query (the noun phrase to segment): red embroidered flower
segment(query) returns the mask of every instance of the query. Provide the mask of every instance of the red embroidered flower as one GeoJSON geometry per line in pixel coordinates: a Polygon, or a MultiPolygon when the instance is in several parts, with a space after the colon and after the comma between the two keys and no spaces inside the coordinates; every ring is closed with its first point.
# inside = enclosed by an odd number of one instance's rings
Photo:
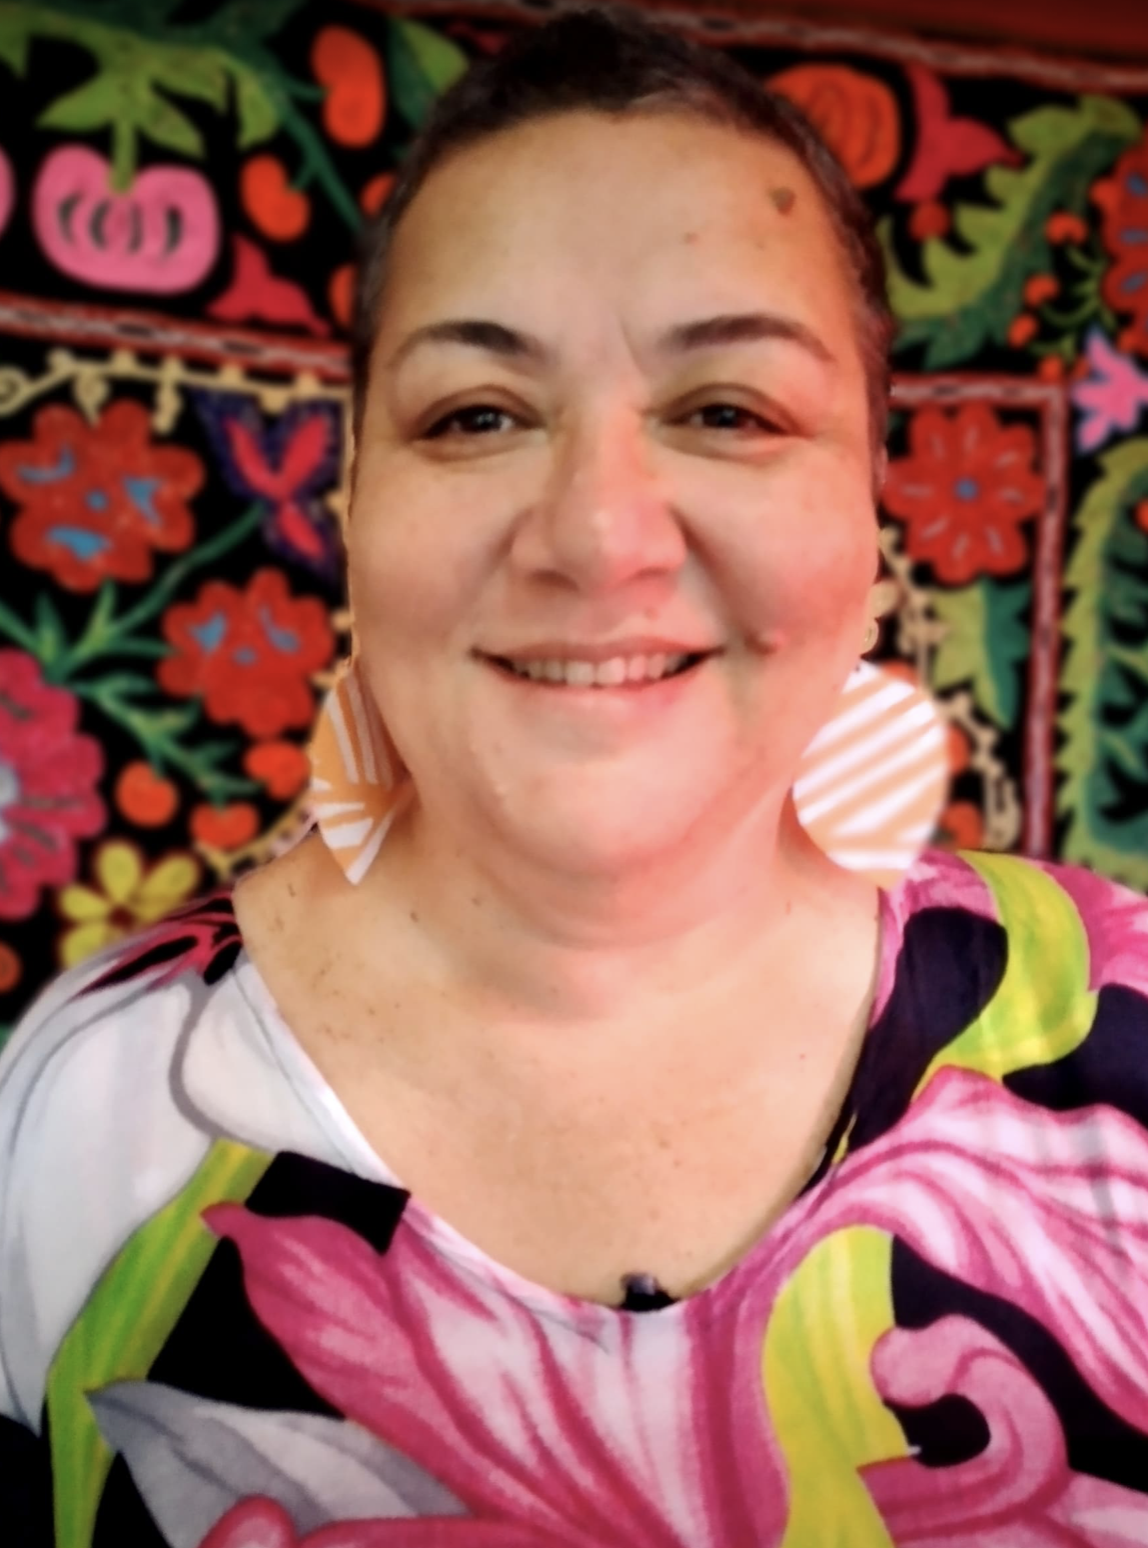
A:
{"type": "Polygon", "coordinates": [[[64,689],[45,685],[35,658],[24,652],[0,649],[0,919],[14,920],[28,917],[36,909],[41,886],[62,886],[73,879],[76,866],[75,839],[96,834],[105,822],[105,808],[95,789],[103,770],[102,752],[94,738],[76,732],[77,699],[64,689]]]}
{"type": "Polygon", "coordinates": [[[906,522],[906,547],[912,558],[929,563],[939,581],[961,586],[980,574],[1008,574],[1023,566],[1028,552],[1020,527],[1039,512],[1043,498],[1043,481],[1033,466],[1036,449],[1035,435],[1029,425],[1002,426],[991,409],[983,403],[971,403],[951,412],[928,406],[915,413],[909,428],[909,455],[890,462],[883,501],[889,513],[906,522]]]}
{"type": "Polygon", "coordinates": [[[138,402],[123,400],[110,405],[93,426],[72,408],[54,403],[36,414],[33,440],[0,445],[0,487],[20,508],[9,535],[12,552],[29,567],[50,571],[58,585],[77,591],[93,591],[106,578],[141,583],[152,575],[152,550],[175,552],[188,548],[194,535],[194,521],[187,502],[203,484],[201,460],[187,448],[153,446],[147,410],[138,402]]]}
{"type": "Polygon", "coordinates": [[[175,653],[160,664],[157,674],[161,686],[172,695],[203,695],[207,714],[219,723],[239,723],[254,738],[274,737],[287,728],[308,727],[316,711],[309,676],[328,664],[336,646],[325,605],[316,598],[292,598],[282,572],[266,569],[258,572],[243,591],[219,580],[204,584],[195,603],[172,606],[166,613],[162,628],[175,653]]]}
{"type": "Polygon", "coordinates": [[[1148,354],[1148,135],[1147,131],[1139,142],[1126,151],[1117,163],[1111,176],[1097,183],[1092,190],[1092,198],[1102,212],[1102,235],[1105,246],[1115,260],[1103,279],[1102,293],[1105,300],[1118,313],[1132,313],[1132,322],[1119,341],[1121,348],[1148,354]]]}

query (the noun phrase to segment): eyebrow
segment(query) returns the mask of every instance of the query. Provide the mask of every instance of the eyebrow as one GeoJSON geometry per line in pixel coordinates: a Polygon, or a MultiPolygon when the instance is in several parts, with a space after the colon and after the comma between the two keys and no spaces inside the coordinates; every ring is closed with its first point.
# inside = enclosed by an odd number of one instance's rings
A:
{"type": "Polygon", "coordinates": [[[672,354],[732,344],[779,340],[797,344],[825,363],[833,363],[835,358],[827,346],[814,331],[798,320],[770,312],[751,312],[720,315],[677,326],[664,336],[658,347],[672,354]]]}
{"type": "MultiPolygon", "coordinates": [[[[674,326],[657,341],[656,352],[674,355],[733,344],[779,340],[796,344],[824,363],[834,363],[835,356],[812,329],[795,319],[768,312],[722,314],[674,326]]],[[[555,352],[536,336],[488,319],[461,318],[444,320],[419,327],[406,337],[390,357],[389,366],[393,370],[417,348],[430,343],[460,345],[536,367],[552,362],[555,352]]]]}
{"type": "Polygon", "coordinates": [[[462,318],[444,320],[419,327],[406,337],[391,357],[389,365],[393,370],[416,348],[429,343],[463,345],[486,353],[539,366],[550,361],[553,353],[540,339],[491,320],[462,318]]]}

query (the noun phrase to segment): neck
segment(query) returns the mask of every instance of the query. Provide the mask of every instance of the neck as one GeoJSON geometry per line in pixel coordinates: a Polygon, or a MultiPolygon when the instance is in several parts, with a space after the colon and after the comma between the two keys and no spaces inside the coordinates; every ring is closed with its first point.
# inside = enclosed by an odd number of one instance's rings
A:
{"type": "Polygon", "coordinates": [[[776,954],[780,963],[799,921],[845,887],[865,888],[841,872],[807,839],[787,798],[753,813],[735,832],[698,836],[687,847],[624,874],[557,873],[553,866],[498,852],[462,851],[420,820],[418,811],[391,836],[384,862],[375,868],[364,887],[372,913],[371,888],[399,899],[423,936],[444,982],[463,988],[496,1015],[515,1014],[552,1023],[625,1022],[631,1015],[649,1017],[659,1003],[680,1008],[729,989],[776,954]]]}

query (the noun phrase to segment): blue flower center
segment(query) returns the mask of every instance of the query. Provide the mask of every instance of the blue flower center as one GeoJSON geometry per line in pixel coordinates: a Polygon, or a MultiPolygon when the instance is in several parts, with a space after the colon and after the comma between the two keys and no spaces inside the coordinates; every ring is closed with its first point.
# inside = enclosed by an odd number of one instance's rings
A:
{"type": "Polygon", "coordinates": [[[212,653],[220,646],[226,632],[227,622],[223,613],[217,611],[208,619],[192,626],[189,631],[206,653],[212,653]]]}
{"type": "Polygon", "coordinates": [[[954,491],[958,499],[965,501],[970,501],[975,499],[979,496],[980,488],[978,481],[970,476],[963,476],[954,484],[954,491]]]}
{"type": "Polygon", "coordinates": [[[109,539],[102,535],[83,528],[67,526],[53,526],[47,533],[49,541],[68,550],[73,556],[83,562],[89,562],[107,550],[110,545],[109,539]]]}

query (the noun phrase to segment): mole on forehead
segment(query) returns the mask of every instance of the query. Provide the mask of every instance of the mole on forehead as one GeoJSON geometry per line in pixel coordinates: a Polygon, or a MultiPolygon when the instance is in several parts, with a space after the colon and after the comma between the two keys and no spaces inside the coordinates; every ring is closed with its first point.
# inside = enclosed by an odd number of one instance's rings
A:
{"type": "Polygon", "coordinates": [[[783,215],[789,214],[795,205],[796,199],[795,193],[790,187],[782,186],[770,190],[770,197],[777,210],[783,215]]]}

